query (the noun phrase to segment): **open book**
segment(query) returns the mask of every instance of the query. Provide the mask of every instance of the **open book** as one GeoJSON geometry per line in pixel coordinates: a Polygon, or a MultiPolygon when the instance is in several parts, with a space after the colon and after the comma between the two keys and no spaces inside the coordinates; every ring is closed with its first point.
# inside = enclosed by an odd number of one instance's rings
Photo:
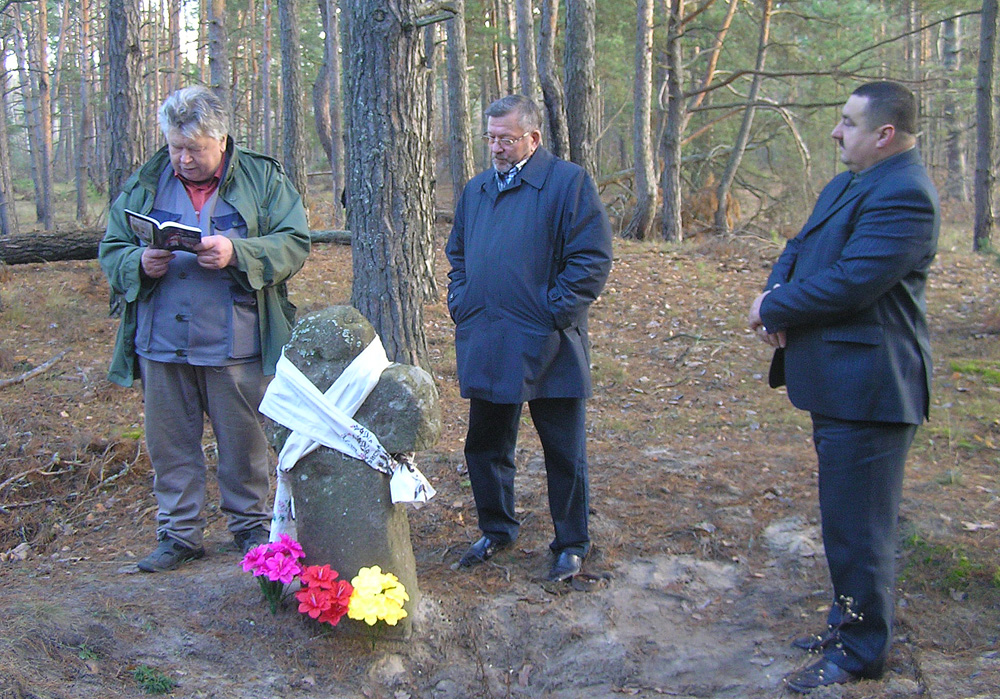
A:
{"type": "Polygon", "coordinates": [[[149,216],[127,209],[124,212],[129,228],[149,247],[177,251],[195,252],[194,247],[200,242],[202,233],[200,228],[174,222],[160,222],[149,216]]]}

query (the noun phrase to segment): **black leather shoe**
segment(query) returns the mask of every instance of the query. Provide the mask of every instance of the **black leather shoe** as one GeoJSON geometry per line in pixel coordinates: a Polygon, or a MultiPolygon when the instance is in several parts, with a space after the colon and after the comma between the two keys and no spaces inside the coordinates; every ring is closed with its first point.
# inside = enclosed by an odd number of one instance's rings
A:
{"type": "Polygon", "coordinates": [[[803,694],[819,687],[857,682],[861,677],[842,668],[831,660],[824,656],[812,664],[786,677],[785,682],[790,690],[803,694]]]}
{"type": "Polygon", "coordinates": [[[137,565],[140,571],[152,573],[161,572],[175,569],[185,562],[202,558],[205,554],[204,547],[191,548],[169,537],[165,537],[160,540],[156,549],[145,558],[139,561],[137,565]]]}
{"type": "Polygon", "coordinates": [[[258,546],[269,543],[269,531],[261,525],[250,529],[237,532],[234,535],[234,541],[237,548],[245,556],[249,551],[258,546]]]}
{"type": "Polygon", "coordinates": [[[490,559],[497,553],[511,546],[510,542],[501,543],[492,539],[487,536],[483,536],[469,547],[457,564],[459,568],[463,568],[472,567],[483,563],[490,559]]]}
{"type": "Polygon", "coordinates": [[[817,634],[795,638],[791,643],[792,647],[807,651],[813,653],[817,653],[823,650],[829,645],[835,641],[835,636],[829,629],[822,634],[817,634]]]}
{"type": "Polygon", "coordinates": [[[564,551],[557,556],[546,579],[551,582],[559,582],[570,579],[581,572],[583,558],[577,554],[564,551]]]}

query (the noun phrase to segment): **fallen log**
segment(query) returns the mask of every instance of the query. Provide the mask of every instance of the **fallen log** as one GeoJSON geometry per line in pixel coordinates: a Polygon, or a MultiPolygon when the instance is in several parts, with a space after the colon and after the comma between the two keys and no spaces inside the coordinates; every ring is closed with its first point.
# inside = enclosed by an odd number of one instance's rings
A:
{"type": "MultiPolygon", "coordinates": [[[[98,246],[104,234],[103,228],[60,232],[39,232],[0,237],[0,262],[10,265],[71,260],[84,260],[97,259],[98,246]]],[[[311,231],[312,242],[351,245],[351,235],[349,231],[338,230],[311,231]]]]}
{"type": "Polygon", "coordinates": [[[315,230],[310,232],[311,239],[313,243],[327,243],[351,245],[351,235],[350,231],[344,230],[315,230]]]}
{"type": "Polygon", "coordinates": [[[8,265],[67,260],[88,260],[97,258],[98,245],[105,231],[99,229],[91,229],[65,232],[40,232],[0,237],[0,260],[8,265]]]}

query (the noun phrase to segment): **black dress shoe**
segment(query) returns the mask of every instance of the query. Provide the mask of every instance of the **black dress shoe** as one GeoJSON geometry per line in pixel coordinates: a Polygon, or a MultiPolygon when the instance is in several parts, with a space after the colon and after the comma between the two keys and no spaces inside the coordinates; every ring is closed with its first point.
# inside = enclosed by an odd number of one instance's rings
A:
{"type": "Polygon", "coordinates": [[[824,656],[812,664],[792,674],[785,678],[788,688],[799,693],[807,693],[812,690],[821,687],[838,684],[844,684],[856,682],[860,679],[859,675],[845,670],[828,658],[824,656]]]}
{"type": "Polygon", "coordinates": [[[817,634],[796,638],[790,643],[793,647],[813,653],[817,653],[823,650],[829,645],[835,641],[835,636],[829,629],[822,634],[817,634]]]}
{"type": "Polygon", "coordinates": [[[564,551],[557,556],[546,579],[551,582],[559,582],[570,579],[581,572],[583,558],[577,554],[564,551]]]}
{"type": "Polygon", "coordinates": [[[495,541],[487,536],[483,536],[469,547],[468,549],[458,562],[457,566],[461,568],[472,567],[483,563],[491,558],[497,553],[509,547],[512,542],[507,542],[503,543],[495,541]]]}

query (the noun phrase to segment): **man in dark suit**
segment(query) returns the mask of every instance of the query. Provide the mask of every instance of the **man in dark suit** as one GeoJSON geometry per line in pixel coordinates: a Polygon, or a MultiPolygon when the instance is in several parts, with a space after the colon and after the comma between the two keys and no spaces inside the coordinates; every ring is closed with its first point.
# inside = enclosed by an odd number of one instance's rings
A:
{"type": "Polygon", "coordinates": [[[588,308],[601,292],[610,271],[612,256],[610,223],[591,177],[578,165],[556,158],[541,146],[541,114],[535,102],[523,96],[513,95],[497,100],[486,109],[487,133],[482,137],[489,145],[494,167],[472,178],[461,193],[446,251],[451,265],[447,307],[456,325],[456,357],[462,397],[471,399],[465,453],[482,535],[459,560],[458,567],[477,566],[514,542],[520,530],[514,507],[515,448],[523,402],[527,402],[544,451],[549,504],[555,532],[549,581],[562,581],[577,575],[589,550],[585,399],[591,395],[588,308]]]}
{"type": "Polygon", "coordinates": [[[825,633],[795,640],[795,646],[823,653],[818,660],[786,678],[789,688],[802,693],[826,685],[879,677],[883,673],[892,637],[894,572],[898,512],[906,456],[918,425],[928,416],[931,369],[925,298],[927,273],[936,251],[939,223],[938,197],[916,151],[916,100],[910,91],[898,83],[883,81],[861,85],[851,94],[832,133],[847,169],[825,187],[804,227],[786,246],[749,313],[749,326],[765,341],[777,348],[771,365],[770,386],[785,385],[792,404],[811,413],[819,469],[819,493],[824,547],[834,590],[825,633]]]}

